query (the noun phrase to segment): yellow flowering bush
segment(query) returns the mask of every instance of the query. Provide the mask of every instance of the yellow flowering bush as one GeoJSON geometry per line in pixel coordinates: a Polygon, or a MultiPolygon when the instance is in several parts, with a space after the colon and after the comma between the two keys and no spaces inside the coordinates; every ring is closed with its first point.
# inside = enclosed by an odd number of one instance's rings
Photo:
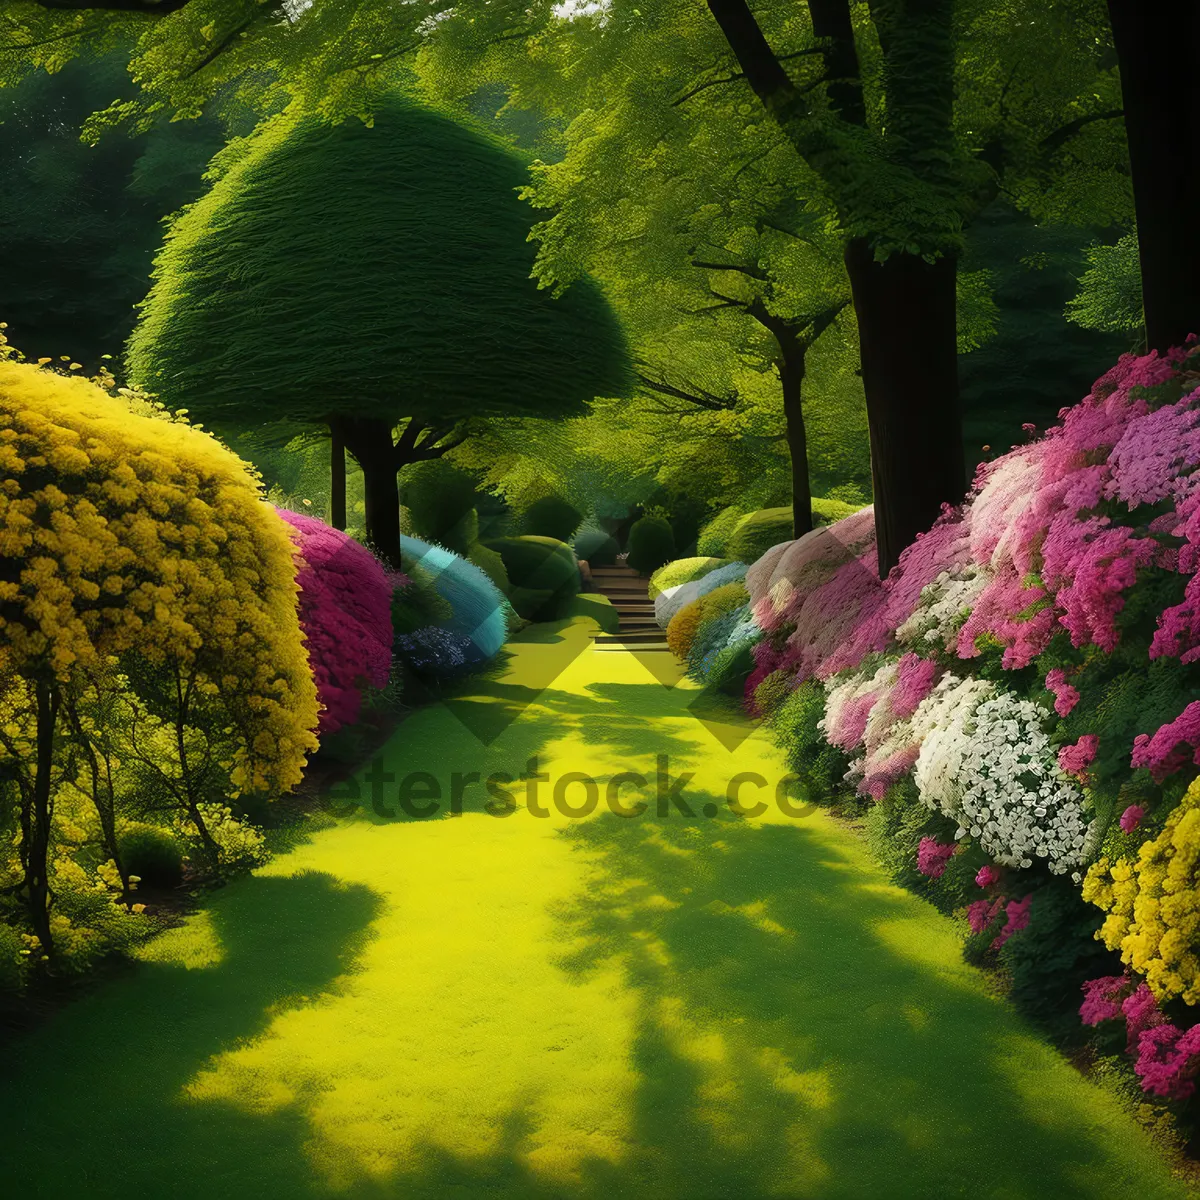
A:
{"type": "Polygon", "coordinates": [[[1101,858],[1089,869],[1083,885],[1083,897],[1109,914],[1097,935],[1111,950],[1119,950],[1125,964],[1145,976],[1148,985],[1160,1000],[1178,997],[1188,1004],[1200,1003],[1200,958],[1194,949],[1200,940],[1200,779],[1196,780],[1170,815],[1160,836],[1142,845],[1135,860],[1101,858]]]}
{"type": "Polygon", "coordinates": [[[686,659],[688,652],[699,629],[703,614],[702,600],[695,600],[684,606],[671,618],[666,630],[666,638],[669,648],[677,657],[686,659]]]}
{"type": "Polygon", "coordinates": [[[101,844],[120,869],[115,836],[119,810],[180,811],[196,824],[215,862],[221,849],[203,825],[202,807],[244,795],[266,799],[295,787],[316,741],[317,699],[298,620],[296,565],[288,528],[262,496],[257,478],[241,460],[212,436],[135,394],[17,361],[0,336],[0,772],[13,786],[0,792],[0,801],[17,806],[21,888],[37,938],[50,953],[54,931],[49,919],[55,846],[75,840],[55,827],[55,797],[66,790],[86,795],[94,802],[101,844]]]}

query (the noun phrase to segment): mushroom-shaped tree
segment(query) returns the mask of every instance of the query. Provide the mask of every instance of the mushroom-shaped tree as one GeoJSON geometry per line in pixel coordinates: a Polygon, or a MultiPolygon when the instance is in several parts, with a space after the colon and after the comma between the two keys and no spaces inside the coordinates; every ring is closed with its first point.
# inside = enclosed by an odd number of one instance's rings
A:
{"type": "Polygon", "coordinates": [[[313,116],[278,118],[261,131],[243,157],[175,221],[156,262],[154,283],[128,347],[128,374],[171,408],[183,408],[217,428],[328,426],[332,441],[336,524],[343,444],[363,469],[367,539],[393,564],[399,557],[398,470],[407,463],[439,456],[463,440],[472,418],[515,416],[558,417],[581,413],[593,398],[627,395],[632,383],[626,345],[619,323],[594,282],[583,277],[557,298],[533,280],[532,210],[517,195],[528,176],[524,162],[487,134],[398,94],[379,98],[371,127],[357,119],[333,126],[313,116]]]}

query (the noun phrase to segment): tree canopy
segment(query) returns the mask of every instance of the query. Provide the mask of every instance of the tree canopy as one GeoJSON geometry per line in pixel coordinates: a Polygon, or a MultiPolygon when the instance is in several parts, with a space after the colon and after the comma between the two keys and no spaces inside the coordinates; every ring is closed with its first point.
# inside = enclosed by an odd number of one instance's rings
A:
{"type": "Polygon", "coordinates": [[[155,283],[129,347],[130,375],[169,403],[215,419],[248,413],[322,422],[329,414],[438,418],[512,414],[580,412],[595,395],[620,395],[628,386],[623,333],[596,286],[584,279],[557,300],[530,279],[534,250],[527,240],[532,216],[516,195],[526,176],[520,159],[466,125],[399,96],[383,97],[371,126],[353,120],[333,127],[315,117],[281,117],[253,140],[243,156],[172,228],[155,268],[155,283]]]}

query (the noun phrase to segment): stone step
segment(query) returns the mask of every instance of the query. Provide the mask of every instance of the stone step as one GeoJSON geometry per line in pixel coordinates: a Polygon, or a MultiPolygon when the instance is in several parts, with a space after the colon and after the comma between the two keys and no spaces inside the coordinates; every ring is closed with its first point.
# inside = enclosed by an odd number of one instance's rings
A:
{"type": "Polygon", "coordinates": [[[667,644],[663,638],[662,631],[658,630],[653,633],[648,632],[644,633],[637,632],[621,633],[614,635],[598,635],[594,640],[596,645],[616,646],[625,645],[634,645],[640,649],[644,647],[668,649],[667,644]]]}

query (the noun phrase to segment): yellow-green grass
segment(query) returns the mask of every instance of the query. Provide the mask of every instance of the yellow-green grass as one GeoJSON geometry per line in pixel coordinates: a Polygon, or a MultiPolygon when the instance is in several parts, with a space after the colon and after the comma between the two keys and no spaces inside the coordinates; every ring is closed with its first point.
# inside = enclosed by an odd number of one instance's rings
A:
{"type": "Polygon", "coordinates": [[[1149,1141],[1120,1110],[1026,1028],[961,960],[958,928],[885,879],[853,836],[822,815],[738,817],[727,811],[726,783],[739,772],[758,772],[772,788],[785,769],[764,736],[714,709],[700,721],[689,707],[699,695],[664,654],[591,650],[586,621],[531,629],[513,645],[505,670],[456,700],[413,714],[380,757],[384,774],[428,771],[449,794],[452,772],[521,772],[532,755],[552,780],[574,770],[605,781],[621,770],[649,775],[645,816],[534,817],[521,789],[512,815],[488,815],[479,785],[466,787],[462,815],[411,819],[395,803],[398,780],[381,782],[379,814],[362,777],[358,807],[338,788],[338,822],[220,894],[185,927],[152,944],[138,968],[68,1005],[6,1050],[0,1126],[6,1195],[293,1200],[309,1197],[702,1198],[1155,1198],[1182,1195],[1149,1141]],[[694,771],[681,794],[696,816],[655,814],[656,756],[667,755],[671,777],[694,771]]]}

